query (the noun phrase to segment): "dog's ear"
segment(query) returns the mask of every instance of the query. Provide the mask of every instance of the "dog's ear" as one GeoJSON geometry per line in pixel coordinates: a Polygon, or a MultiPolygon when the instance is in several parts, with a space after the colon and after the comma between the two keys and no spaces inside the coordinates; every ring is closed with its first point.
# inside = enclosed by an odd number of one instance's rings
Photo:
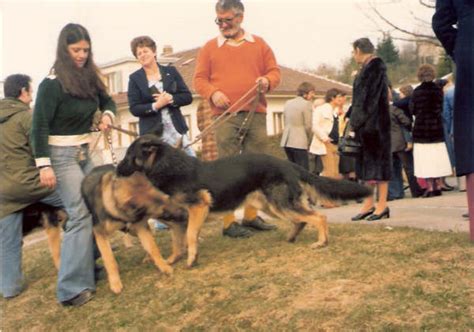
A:
{"type": "Polygon", "coordinates": [[[160,147],[161,139],[155,138],[147,133],[147,137],[143,137],[143,142],[135,146],[135,154],[134,163],[139,167],[143,167],[152,154],[156,154],[160,147]]]}
{"type": "Polygon", "coordinates": [[[145,157],[147,157],[152,153],[156,152],[158,150],[158,146],[153,144],[149,144],[151,145],[143,145],[141,151],[145,157]]]}

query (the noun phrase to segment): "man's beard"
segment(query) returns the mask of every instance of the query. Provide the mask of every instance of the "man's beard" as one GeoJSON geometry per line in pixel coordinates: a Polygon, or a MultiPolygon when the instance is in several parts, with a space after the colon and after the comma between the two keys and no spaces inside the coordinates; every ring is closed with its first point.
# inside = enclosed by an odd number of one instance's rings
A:
{"type": "Polygon", "coordinates": [[[222,32],[222,33],[225,38],[230,39],[236,39],[236,37],[238,37],[241,31],[241,29],[239,28],[232,28],[225,31],[222,32]]]}

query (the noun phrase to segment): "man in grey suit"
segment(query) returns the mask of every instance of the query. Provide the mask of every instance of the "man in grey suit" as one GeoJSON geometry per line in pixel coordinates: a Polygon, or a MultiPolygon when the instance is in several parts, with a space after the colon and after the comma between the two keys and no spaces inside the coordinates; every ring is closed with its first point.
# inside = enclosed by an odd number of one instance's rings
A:
{"type": "Polygon", "coordinates": [[[308,170],[309,168],[308,148],[312,137],[311,123],[312,115],[312,101],[315,95],[315,87],[310,82],[302,82],[297,89],[297,97],[286,102],[284,108],[284,129],[281,141],[280,146],[284,147],[285,152],[289,160],[303,167],[308,170]]]}

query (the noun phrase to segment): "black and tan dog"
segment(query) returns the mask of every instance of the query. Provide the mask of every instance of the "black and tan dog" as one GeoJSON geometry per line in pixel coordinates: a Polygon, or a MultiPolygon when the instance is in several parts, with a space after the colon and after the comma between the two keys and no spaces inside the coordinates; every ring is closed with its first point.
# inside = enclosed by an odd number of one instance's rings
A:
{"type": "Polygon", "coordinates": [[[112,291],[117,294],[121,292],[123,288],[118,269],[117,263],[114,257],[108,237],[117,230],[125,231],[138,237],[143,247],[160,271],[167,274],[172,274],[172,267],[164,261],[147,222],[149,218],[159,218],[164,221],[174,220],[168,224],[172,231],[173,239],[177,238],[174,244],[182,246],[179,241],[185,231],[188,214],[186,208],[172,201],[169,196],[155,188],[145,176],[138,172],[133,173],[126,177],[117,177],[115,173],[115,167],[111,165],[105,165],[94,168],[83,180],[81,190],[86,203],[93,217],[93,229],[97,244],[103,260],[108,276],[109,284],[112,291]]]}
{"type": "MultiPolygon", "coordinates": [[[[328,229],[326,217],[313,209],[320,197],[332,200],[346,200],[362,198],[371,194],[371,190],[354,182],[317,177],[293,163],[263,154],[246,154],[220,159],[210,162],[202,162],[163,142],[158,135],[148,134],[137,138],[127,150],[125,157],[118,166],[117,174],[126,176],[138,171],[143,172],[156,187],[172,197],[176,195],[181,196],[188,208],[189,214],[187,233],[188,256],[187,264],[190,268],[197,260],[197,241],[200,229],[209,212],[221,212],[234,210],[242,204],[251,205],[258,209],[282,219],[287,219],[293,223],[293,229],[287,240],[293,242],[306,224],[316,225],[318,232],[318,241],[311,246],[315,248],[328,245],[328,229]]],[[[172,246],[182,251],[174,251],[167,262],[173,263],[181,258],[183,246],[172,246]]]]}
{"type": "Polygon", "coordinates": [[[61,208],[38,202],[28,206],[23,210],[22,231],[23,237],[27,235],[32,231],[38,227],[43,227],[47,236],[48,244],[53,261],[54,264],[57,270],[59,270],[61,240],[60,236],[61,230],[67,220],[67,213],[61,208]]]}

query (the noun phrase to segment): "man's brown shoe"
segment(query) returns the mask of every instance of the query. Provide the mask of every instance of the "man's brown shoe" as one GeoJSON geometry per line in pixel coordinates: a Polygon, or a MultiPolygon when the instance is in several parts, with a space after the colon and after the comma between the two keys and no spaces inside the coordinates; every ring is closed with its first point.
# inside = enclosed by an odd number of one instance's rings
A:
{"type": "Polygon", "coordinates": [[[264,221],[261,217],[257,216],[254,220],[249,221],[243,220],[242,223],[243,226],[251,228],[257,230],[262,231],[273,230],[277,228],[277,226],[272,224],[270,224],[264,221]]]}

